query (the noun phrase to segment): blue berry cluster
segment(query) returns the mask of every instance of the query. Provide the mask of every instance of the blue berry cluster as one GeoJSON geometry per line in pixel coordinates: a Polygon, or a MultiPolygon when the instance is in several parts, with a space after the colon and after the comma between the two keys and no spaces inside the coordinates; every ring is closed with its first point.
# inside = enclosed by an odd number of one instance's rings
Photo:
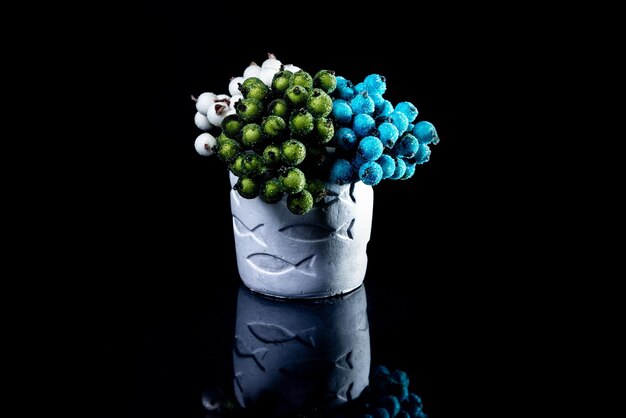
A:
{"type": "Polygon", "coordinates": [[[337,85],[333,95],[333,107],[331,115],[337,126],[334,137],[338,157],[330,169],[329,180],[340,185],[359,180],[368,185],[374,186],[384,179],[405,180],[413,177],[417,165],[428,161],[431,153],[430,144],[436,144],[440,141],[433,123],[426,121],[414,123],[418,115],[418,109],[410,102],[400,102],[395,106],[383,97],[387,87],[385,78],[377,74],[370,74],[362,82],[355,85],[343,76],[336,76],[337,85]]]}

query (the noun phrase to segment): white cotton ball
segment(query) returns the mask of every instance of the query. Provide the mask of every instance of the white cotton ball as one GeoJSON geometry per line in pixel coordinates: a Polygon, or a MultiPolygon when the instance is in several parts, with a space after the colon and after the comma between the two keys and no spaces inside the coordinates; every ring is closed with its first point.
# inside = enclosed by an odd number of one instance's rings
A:
{"type": "Polygon", "coordinates": [[[255,63],[253,61],[245,70],[243,74],[243,78],[245,79],[253,77],[258,77],[259,74],[262,68],[255,63]]]}
{"type": "Polygon", "coordinates": [[[267,68],[263,68],[265,69],[262,69],[258,77],[258,78],[262,80],[264,84],[266,84],[270,88],[272,83],[274,75],[279,71],[273,69],[267,68]]]}
{"type": "Polygon", "coordinates": [[[239,84],[243,83],[244,79],[243,77],[235,77],[230,81],[229,86],[229,92],[231,96],[240,95],[241,93],[239,89],[239,84]]]}
{"type": "Polygon", "coordinates": [[[215,101],[217,102],[227,100],[225,101],[230,101],[230,95],[226,94],[220,94],[219,96],[218,94],[215,101]]]}
{"type": "Polygon", "coordinates": [[[196,139],[194,145],[197,153],[202,156],[209,156],[214,154],[212,147],[217,144],[216,138],[212,135],[208,133],[201,133],[196,139]]]}
{"type": "Polygon", "coordinates": [[[290,72],[294,73],[301,70],[301,68],[296,66],[292,64],[287,64],[284,66],[284,70],[290,71],[290,72]]]}
{"type": "Polygon", "coordinates": [[[218,127],[222,127],[221,126],[222,121],[230,109],[230,107],[227,103],[221,102],[216,102],[208,109],[207,116],[210,123],[218,127]]]}
{"type": "Polygon", "coordinates": [[[206,92],[200,95],[196,100],[196,107],[197,111],[206,116],[208,109],[212,103],[216,100],[217,96],[214,93],[206,92]]]}
{"type": "Polygon", "coordinates": [[[236,109],[235,111],[234,107],[231,107],[228,112],[223,116],[225,117],[231,115],[236,114],[236,109]]]}
{"type": "Polygon", "coordinates": [[[199,112],[196,112],[194,119],[196,126],[200,129],[204,131],[206,131],[210,130],[213,125],[211,124],[206,116],[199,112]]]}
{"type": "Polygon", "coordinates": [[[273,69],[277,71],[279,71],[281,67],[282,63],[272,54],[268,54],[268,59],[265,60],[262,64],[262,69],[268,68],[269,69],[273,69]]]}

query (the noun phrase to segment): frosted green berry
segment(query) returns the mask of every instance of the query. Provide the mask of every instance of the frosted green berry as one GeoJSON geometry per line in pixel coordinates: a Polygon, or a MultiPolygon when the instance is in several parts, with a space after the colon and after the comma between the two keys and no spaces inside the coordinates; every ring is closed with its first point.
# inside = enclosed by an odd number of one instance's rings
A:
{"type": "Polygon", "coordinates": [[[280,147],[274,144],[270,144],[265,147],[263,153],[263,157],[266,165],[270,167],[275,166],[281,161],[281,151],[280,147]]]}
{"type": "Polygon", "coordinates": [[[266,138],[272,139],[280,137],[285,131],[287,127],[286,123],[282,117],[271,115],[264,119],[261,126],[264,134],[266,138]]]}
{"type": "Polygon", "coordinates": [[[235,190],[244,198],[248,199],[252,199],[258,196],[259,190],[259,185],[257,181],[253,179],[244,176],[239,178],[234,187],[235,190]]]}
{"type": "Polygon", "coordinates": [[[285,92],[284,98],[286,102],[295,108],[305,106],[308,96],[308,91],[303,87],[298,85],[294,85],[289,87],[285,92]]]}
{"type": "Polygon", "coordinates": [[[290,81],[290,86],[301,86],[309,90],[313,88],[313,79],[309,73],[303,70],[301,70],[294,73],[290,81]]]}
{"type": "Polygon", "coordinates": [[[272,115],[278,116],[284,119],[287,119],[289,112],[289,107],[286,101],[282,99],[274,99],[267,107],[267,114],[272,115]]]}
{"type": "Polygon", "coordinates": [[[219,159],[227,163],[229,163],[233,161],[241,151],[241,147],[239,143],[231,138],[224,137],[216,144],[216,153],[219,159]]]}
{"type": "Polygon", "coordinates": [[[267,168],[262,157],[252,151],[251,153],[245,153],[241,164],[243,173],[248,177],[255,178],[266,173],[267,168]]]}
{"type": "Polygon", "coordinates": [[[337,85],[337,81],[335,76],[334,71],[324,70],[320,70],[315,76],[313,80],[313,87],[322,89],[325,93],[330,94],[336,89],[337,85]]]}
{"type": "Polygon", "coordinates": [[[256,99],[252,98],[247,98],[240,100],[235,104],[235,108],[236,112],[239,116],[243,122],[254,122],[260,120],[262,114],[263,108],[262,102],[256,99]]]}
{"type": "Polygon", "coordinates": [[[282,183],[278,178],[273,178],[266,181],[261,184],[259,192],[259,196],[263,202],[271,204],[276,203],[281,200],[284,194],[282,183]]]}
{"type": "Polygon", "coordinates": [[[222,122],[222,129],[226,136],[233,138],[238,138],[241,131],[244,125],[239,116],[235,114],[232,114],[225,117],[222,122]]]}
{"type": "Polygon", "coordinates": [[[319,88],[315,88],[317,89],[313,89],[307,100],[307,110],[315,117],[325,117],[329,115],[333,109],[333,105],[331,97],[319,88]]]}
{"type": "Polygon", "coordinates": [[[295,139],[291,139],[282,143],[281,148],[281,157],[283,161],[287,164],[291,166],[295,166],[300,164],[305,159],[306,155],[306,146],[301,142],[295,139]]]}
{"type": "Polygon", "coordinates": [[[283,70],[276,73],[273,78],[271,86],[273,92],[277,94],[284,94],[284,93],[290,85],[291,78],[293,77],[293,73],[287,70],[283,70]]]}
{"type": "Polygon", "coordinates": [[[290,167],[284,169],[280,171],[279,179],[281,180],[284,191],[291,194],[300,192],[305,188],[306,184],[306,178],[304,173],[299,169],[295,167],[290,167]]]}
{"type": "Polygon", "coordinates": [[[243,165],[245,153],[239,153],[234,160],[230,163],[228,167],[229,169],[235,176],[240,177],[244,175],[245,174],[243,165]]]}
{"type": "Polygon", "coordinates": [[[323,117],[321,118],[315,119],[314,124],[314,130],[315,136],[319,142],[323,144],[329,142],[333,138],[334,134],[334,126],[332,120],[328,118],[323,117]]]}
{"type": "Polygon", "coordinates": [[[269,93],[269,88],[264,84],[262,80],[256,77],[250,77],[245,80],[241,85],[240,90],[245,99],[249,99],[250,98],[262,101],[266,98],[269,93]]]}
{"type": "Polygon", "coordinates": [[[289,211],[297,215],[302,215],[310,211],[313,206],[314,200],[312,195],[308,190],[303,190],[297,193],[291,194],[287,197],[287,206],[289,211]]]}
{"type": "Polygon", "coordinates": [[[327,192],[326,183],[319,179],[312,179],[307,181],[306,190],[310,192],[313,198],[314,202],[319,202],[326,196],[327,192]]]}
{"type": "Polygon", "coordinates": [[[297,137],[303,137],[313,131],[314,127],[314,123],[313,116],[305,109],[299,109],[301,110],[292,113],[289,123],[289,127],[292,134],[297,137]]]}
{"type": "Polygon", "coordinates": [[[241,141],[246,147],[251,148],[261,143],[263,138],[263,130],[261,126],[254,123],[245,125],[242,129],[241,134],[241,141]]]}

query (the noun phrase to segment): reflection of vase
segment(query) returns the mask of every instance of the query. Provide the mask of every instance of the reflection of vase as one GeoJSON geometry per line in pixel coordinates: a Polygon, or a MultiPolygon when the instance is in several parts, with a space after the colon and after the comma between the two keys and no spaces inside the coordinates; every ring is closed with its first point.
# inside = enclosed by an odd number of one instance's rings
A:
{"type": "Polygon", "coordinates": [[[234,352],[234,388],[237,399],[241,406],[259,412],[259,416],[274,416],[286,413],[299,412],[312,408],[325,409],[340,405],[359,396],[368,383],[370,364],[370,343],[365,288],[361,287],[353,292],[339,297],[310,300],[287,301],[269,298],[255,294],[242,286],[238,294],[234,352]]]}
{"type": "MultiPolygon", "coordinates": [[[[328,184],[328,193],[321,205],[315,205],[312,210],[303,215],[292,214],[286,207],[286,198],[275,204],[267,204],[258,199],[243,199],[235,190],[231,188],[231,205],[238,269],[244,284],[252,290],[273,296],[295,298],[310,298],[332,296],[353,290],[363,282],[367,265],[366,247],[370,237],[373,206],[373,189],[361,182],[343,186],[328,184]]],[[[235,184],[237,178],[231,174],[231,185],[235,184]]]]}

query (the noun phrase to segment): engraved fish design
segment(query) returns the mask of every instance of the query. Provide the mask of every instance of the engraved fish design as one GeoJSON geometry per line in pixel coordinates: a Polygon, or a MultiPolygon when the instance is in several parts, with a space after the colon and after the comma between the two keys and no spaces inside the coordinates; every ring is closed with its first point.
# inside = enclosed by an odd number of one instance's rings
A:
{"type": "Polygon", "coordinates": [[[353,397],[351,392],[354,384],[353,382],[352,382],[348,384],[339,389],[336,394],[336,397],[344,401],[351,401],[353,397]]]}
{"type": "Polygon", "coordinates": [[[324,199],[324,206],[327,208],[332,205],[339,201],[348,202],[348,197],[352,202],[356,203],[356,198],[354,194],[356,183],[352,182],[349,188],[344,188],[340,194],[332,191],[328,190],[324,199]]]}
{"type": "Polygon", "coordinates": [[[262,323],[249,323],[247,326],[254,336],[261,341],[267,343],[280,343],[290,341],[296,339],[309,346],[315,349],[316,345],[313,335],[316,331],[316,327],[310,328],[296,332],[293,332],[284,327],[277,325],[262,323]]]}
{"type": "Polygon", "coordinates": [[[258,232],[264,227],[263,223],[259,224],[252,228],[250,228],[243,223],[239,218],[233,215],[233,223],[234,229],[237,234],[242,237],[246,237],[250,236],[252,238],[263,247],[267,247],[266,243],[258,236],[258,232]]]}
{"type": "Polygon", "coordinates": [[[261,370],[266,371],[263,361],[269,349],[262,347],[253,350],[247,346],[246,346],[244,342],[237,337],[235,337],[235,352],[238,356],[243,357],[250,357],[254,359],[254,360],[261,370]]]}
{"type": "Polygon", "coordinates": [[[243,377],[243,373],[241,372],[236,372],[234,378],[236,391],[235,389],[235,395],[237,399],[241,406],[245,408],[246,407],[245,403],[243,387],[242,382],[243,377]]]}
{"type": "Polygon", "coordinates": [[[247,257],[247,261],[258,271],[268,274],[274,274],[278,275],[286,273],[295,269],[296,270],[306,275],[315,276],[317,274],[313,268],[314,263],[316,258],[315,254],[309,256],[295,264],[273,255],[264,253],[253,253],[247,257]]]}
{"type": "Polygon", "coordinates": [[[326,225],[310,224],[299,224],[289,225],[280,229],[279,232],[284,235],[293,240],[303,242],[316,242],[325,241],[335,237],[344,240],[349,240],[353,239],[353,234],[352,229],[355,222],[355,217],[351,220],[347,221],[339,228],[335,230],[331,227],[326,225]]]}
{"type": "Polygon", "coordinates": [[[351,360],[352,355],[352,351],[350,351],[344,354],[343,354],[335,361],[335,365],[340,368],[347,369],[353,369],[352,358],[351,360]]]}

